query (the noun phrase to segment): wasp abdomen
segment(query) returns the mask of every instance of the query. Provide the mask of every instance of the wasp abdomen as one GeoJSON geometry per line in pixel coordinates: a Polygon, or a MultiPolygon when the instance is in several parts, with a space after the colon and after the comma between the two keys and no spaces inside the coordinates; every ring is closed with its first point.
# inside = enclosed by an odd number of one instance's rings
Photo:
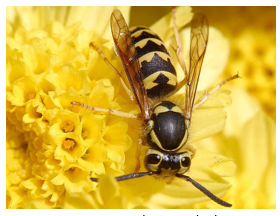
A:
{"type": "Polygon", "coordinates": [[[155,98],[161,98],[165,96],[175,90],[177,85],[177,81],[176,72],[171,60],[170,56],[162,40],[153,32],[149,29],[142,27],[136,27],[130,30],[131,35],[138,57],[140,66],[140,70],[147,93],[148,97],[152,99],[155,98]]]}
{"type": "Polygon", "coordinates": [[[149,123],[152,127],[152,128],[147,137],[147,140],[150,146],[159,148],[165,151],[176,151],[180,149],[185,143],[187,139],[187,127],[183,113],[181,109],[173,103],[168,101],[162,101],[154,107],[150,122],[149,123]]]}

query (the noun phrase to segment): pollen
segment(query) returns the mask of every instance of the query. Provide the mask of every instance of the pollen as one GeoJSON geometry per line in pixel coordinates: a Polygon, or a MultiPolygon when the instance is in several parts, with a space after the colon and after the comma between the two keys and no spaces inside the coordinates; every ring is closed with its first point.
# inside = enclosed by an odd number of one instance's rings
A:
{"type": "Polygon", "coordinates": [[[74,140],[72,139],[66,138],[63,142],[63,148],[68,149],[66,150],[70,150],[73,149],[76,144],[74,140]]]}
{"type": "Polygon", "coordinates": [[[62,131],[66,133],[71,132],[73,132],[75,128],[75,126],[72,121],[66,121],[62,123],[61,126],[62,131]]]}

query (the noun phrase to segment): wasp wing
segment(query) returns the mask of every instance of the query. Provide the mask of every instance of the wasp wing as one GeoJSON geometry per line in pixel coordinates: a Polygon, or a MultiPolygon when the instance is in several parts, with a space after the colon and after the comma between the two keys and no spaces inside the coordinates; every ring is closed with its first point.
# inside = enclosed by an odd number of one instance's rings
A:
{"type": "Polygon", "coordinates": [[[111,29],[113,38],[118,54],[121,59],[124,68],[133,93],[136,100],[139,106],[144,120],[148,120],[150,116],[150,107],[145,87],[141,76],[139,63],[133,40],[131,37],[129,29],[124,18],[119,10],[114,10],[111,16],[111,29]]]}
{"type": "Polygon", "coordinates": [[[198,82],[203,61],[206,50],[208,40],[209,32],[209,27],[207,19],[205,15],[201,13],[196,13],[191,23],[190,54],[190,63],[186,88],[185,112],[185,117],[190,120],[196,94],[198,82]]]}

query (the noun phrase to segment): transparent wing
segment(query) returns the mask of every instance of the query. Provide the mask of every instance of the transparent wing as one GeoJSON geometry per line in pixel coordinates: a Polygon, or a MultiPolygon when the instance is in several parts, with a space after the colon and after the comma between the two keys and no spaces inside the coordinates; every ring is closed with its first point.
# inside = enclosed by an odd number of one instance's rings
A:
{"type": "Polygon", "coordinates": [[[209,31],[209,27],[207,19],[205,15],[200,13],[195,14],[191,23],[190,54],[190,65],[188,75],[186,92],[185,109],[185,117],[190,120],[196,94],[196,92],[202,64],[206,50],[208,39],[209,31]]]}
{"type": "Polygon", "coordinates": [[[150,116],[150,107],[145,87],[140,72],[139,74],[140,68],[139,63],[136,51],[134,45],[133,41],[130,35],[129,29],[124,18],[119,10],[114,10],[111,16],[111,29],[113,38],[119,57],[120,57],[133,93],[136,100],[140,108],[144,120],[148,120],[150,116]]]}

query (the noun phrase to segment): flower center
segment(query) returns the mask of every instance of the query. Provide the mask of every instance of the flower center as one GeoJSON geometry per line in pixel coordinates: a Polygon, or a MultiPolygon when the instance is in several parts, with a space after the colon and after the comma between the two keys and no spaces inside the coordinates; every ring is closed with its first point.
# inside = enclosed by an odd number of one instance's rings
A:
{"type": "Polygon", "coordinates": [[[75,167],[73,168],[71,168],[71,173],[76,176],[78,176],[80,174],[81,170],[79,168],[75,167]]]}
{"type": "Polygon", "coordinates": [[[27,97],[27,101],[35,98],[36,97],[36,93],[32,92],[33,93],[29,93],[27,97]]]}
{"type": "Polygon", "coordinates": [[[73,149],[73,148],[76,144],[74,140],[72,139],[66,138],[63,143],[63,146],[64,148],[70,150],[68,149],[73,149]]]}
{"type": "Polygon", "coordinates": [[[73,123],[74,122],[68,121],[66,121],[62,123],[61,126],[62,131],[66,133],[69,132],[73,132],[75,127],[73,123]]]}

